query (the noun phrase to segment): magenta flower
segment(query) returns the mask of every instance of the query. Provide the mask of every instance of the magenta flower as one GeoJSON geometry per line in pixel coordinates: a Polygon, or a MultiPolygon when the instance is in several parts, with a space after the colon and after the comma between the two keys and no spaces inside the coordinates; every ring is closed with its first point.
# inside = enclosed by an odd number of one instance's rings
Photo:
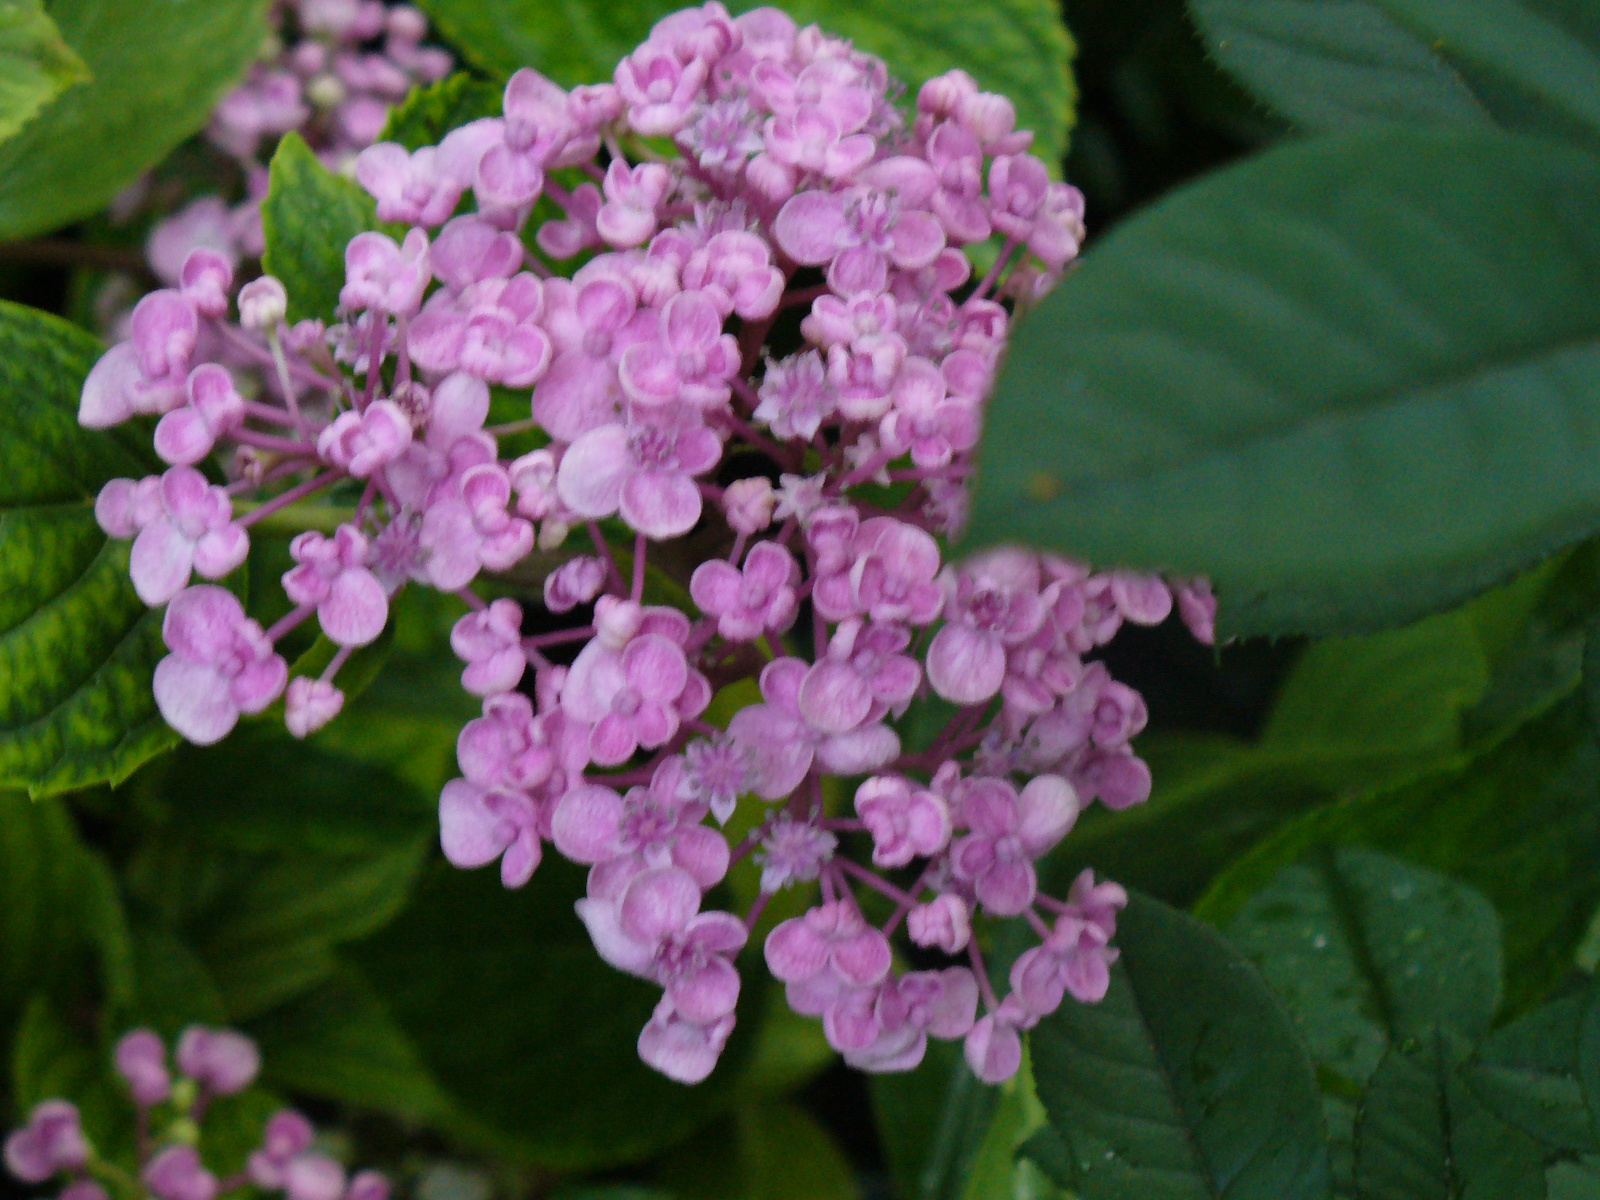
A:
{"type": "Polygon", "coordinates": [[[76,1106],[64,1100],[48,1100],[35,1106],[26,1125],[10,1134],[3,1145],[5,1162],[12,1174],[25,1183],[43,1183],[60,1171],[78,1169],[88,1161],[89,1147],[83,1134],[76,1106]]]}
{"type": "Polygon", "coordinates": [[[798,604],[796,592],[801,572],[791,553],[775,543],[764,542],[752,547],[741,570],[722,560],[708,560],[697,567],[691,579],[690,594],[703,613],[716,617],[718,633],[730,641],[752,641],[768,631],[783,632],[794,622],[798,604]]]}
{"type": "Polygon", "coordinates": [[[576,720],[592,726],[590,754],[599,765],[615,765],[627,761],[638,748],[652,749],[666,744],[675,735],[683,719],[697,716],[710,701],[710,688],[703,675],[689,667],[681,644],[687,635],[687,621],[673,609],[647,609],[638,633],[616,649],[598,637],[585,646],[574,662],[561,691],[560,701],[563,711],[576,720]]]}
{"type": "Polygon", "coordinates": [[[154,447],[163,460],[174,465],[192,465],[209,455],[219,439],[233,433],[242,426],[245,416],[244,402],[237,392],[227,370],[215,364],[201,364],[190,373],[186,386],[188,404],[165,414],[157,425],[154,436],[154,447]]]}
{"type": "Polygon", "coordinates": [[[461,476],[458,493],[431,504],[424,517],[421,532],[421,547],[428,553],[427,568],[432,583],[442,590],[455,590],[468,584],[482,569],[505,570],[527,555],[535,543],[532,525],[507,511],[512,488],[507,470],[494,463],[484,463],[468,468],[461,476]]]}
{"type": "Polygon", "coordinates": [[[685,291],[671,298],[661,310],[659,338],[634,344],[622,352],[617,375],[624,391],[635,403],[653,408],[681,403],[707,410],[726,404],[730,394],[729,379],[737,372],[740,360],[736,338],[722,333],[722,318],[712,298],[703,292],[685,291]]]}
{"type": "Polygon", "coordinates": [[[166,1064],[166,1048],[160,1037],[150,1029],[136,1029],[124,1035],[117,1043],[114,1059],[117,1072],[121,1075],[138,1105],[149,1106],[163,1102],[170,1094],[171,1081],[166,1064]]]}
{"type": "Polygon", "coordinates": [[[855,809],[871,834],[874,842],[873,863],[883,867],[903,867],[915,857],[931,857],[949,845],[953,827],[948,805],[942,797],[899,776],[874,776],[861,784],[855,795],[855,809]]]}
{"type": "Polygon", "coordinates": [[[971,915],[969,907],[961,897],[946,892],[925,904],[912,907],[907,916],[908,932],[916,945],[941,949],[947,954],[954,955],[965,949],[971,938],[971,915]]]}
{"type": "Polygon", "coordinates": [[[384,587],[367,567],[369,543],[353,524],[341,524],[332,539],[312,530],[295,536],[289,550],[298,565],[283,575],[282,582],[287,595],[296,605],[315,606],[321,627],[330,640],[341,646],[362,646],[374,641],[382,632],[388,618],[388,600],[384,587]]]}
{"type": "Polygon", "coordinates": [[[345,250],[346,280],[340,294],[340,304],[351,310],[371,309],[393,315],[408,315],[417,312],[432,274],[427,233],[414,227],[400,246],[385,234],[369,231],[355,236],[345,250]]]}
{"type": "Polygon", "coordinates": [[[923,1060],[929,1036],[950,1039],[966,1036],[974,1024],[979,996],[978,987],[971,971],[963,966],[939,971],[923,971],[888,977],[878,988],[871,1004],[870,1026],[875,1036],[862,1048],[845,1051],[845,1061],[860,1069],[881,1073],[913,1070],[923,1060]]]}
{"type": "Polygon", "coordinates": [[[715,433],[692,417],[677,421],[657,421],[634,416],[625,423],[607,424],[581,436],[564,454],[557,476],[557,488],[563,502],[580,517],[597,518],[619,513],[633,529],[660,541],[689,531],[700,518],[703,500],[693,478],[711,469],[721,458],[721,443],[715,433]]]}
{"type": "Polygon", "coordinates": [[[144,525],[133,542],[129,571],[137,593],[144,602],[153,606],[168,602],[187,586],[193,571],[211,580],[224,577],[245,561],[250,546],[247,532],[232,521],[232,502],[224,488],[209,484],[200,472],[188,466],[174,466],[162,475],[157,494],[162,510],[144,525]]]}
{"type": "Polygon", "coordinates": [[[997,695],[1006,677],[1008,648],[1028,641],[1042,626],[1054,593],[1041,591],[1042,580],[1037,556],[1020,550],[1000,549],[970,560],[958,569],[947,568],[942,576],[947,596],[945,608],[946,624],[939,630],[928,650],[927,665],[930,684],[943,697],[959,704],[979,704],[997,695]]]}
{"type": "Polygon", "coordinates": [[[260,713],[278,696],[287,681],[287,665],[273,650],[258,623],[248,618],[234,594],[216,586],[195,586],[178,593],[169,604],[163,624],[163,637],[170,652],[154,668],[153,693],[163,717],[176,731],[195,744],[208,745],[220,740],[234,727],[241,713],[260,713]]]}
{"type": "Polygon", "coordinates": [[[985,907],[999,916],[1015,916],[1031,906],[1038,888],[1034,861],[1056,845],[1074,825],[1080,804],[1072,786],[1058,775],[1041,775],[1030,781],[1019,794],[1007,780],[976,776],[957,787],[957,821],[971,831],[952,845],[950,861],[956,878],[971,885],[985,907]]]}
{"type": "Polygon", "coordinates": [[[603,244],[595,221],[604,202],[600,189],[592,183],[582,183],[572,190],[569,200],[564,206],[569,216],[564,220],[550,220],[541,224],[536,234],[536,241],[540,249],[553,258],[563,259],[573,257],[585,250],[603,244]]]}
{"type": "Polygon", "coordinates": [[[330,723],[342,710],[345,699],[344,693],[329,681],[303,676],[295,676],[289,680],[285,693],[285,726],[292,736],[302,739],[330,723]]]}
{"type": "Polygon", "coordinates": [[[180,1035],[175,1051],[176,1064],[183,1075],[196,1081],[209,1095],[230,1096],[242,1091],[253,1082],[260,1069],[260,1057],[255,1043],[249,1038],[231,1030],[189,1026],[180,1035]]]}
{"type": "Polygon", "coordinates": [[[1009,238],[1026,241],[1032,233],[1039,213],[1044,204],[1049,184],[1048,174],[1042,162],[1029,154],[997,156],[991,164],[988,177],[992,220],[995,227],[1009,238]]]}
{"type": "Polygon", "coordinates": [[[160,1152],[146,1164],[140,1175],[141,1181],[158,1200],[215,1200],[220,1186],[214,1174],[204,1167],[196,1149],[191,1146],[179,1144],[170,1146],[160,1152]]]}
{"type": "Polygon", "coordinates": [[[892,761],[900,751],[899,737],[888,726],[874,721],[843,732],[830,733],[812,726],[801,713],[800,690],[809,668],[802,660],[782,657],[766,665],[759,680],[765,703],[749,706],[736,712],[728,727],[729,735],[751,756],[750,789],[767,800],[776,800],[788,796],[803,780],[815,761],[833,774],[852,775],[869,773],[892,761]]]}
{"type": "Polygon", "coordinates": [[[552,813],[552,840],[562,853],[575,861],[592,865],[588,894],[595,899],[616,899],[632,878],[648,868],[674,866],[687,872],[703,892],[722,880],[729,865],[729,848],[724,837],[702,824],[708,807],[691,796],[683,786],[683,759],[667,758],[656,770],[649,785],[630,788],[624,797],[607,787],[592,784],[575,787],[562,798],[552,813]]]}
{"type": "Polygon", "coordinates": [[[469,613],[458,620],[452,630],[450,639],[452,651],[467,664],[462,675],[462,687],[477,696],[489,696],[509,691],[517,686],[526,669],[527,661],[521,642],[522,609],[514,600],[501,598],[480,611],[469,613]]]}
{"type": "Polygon", "coordinates": [[[672,866],[648,869],[634,876],[616,900],[580,899],[575,905],[601,956],[617,968],[661,984],[675,1011],[688,1021],[705,1026],[733,1014],[740,990],[740,977],[729,958],[742,948],[748,935],[742,923],[727,912],[699,912],[701,893],[690,873],[672,866]]]}
{"type": "Polygon", "coordinates": [[[617,375],[617,359],[630,345],[655,338],[659,320],[656,312],[639,309],[637,291],[628,280],[602,274],[577,286],[555,279],[546,285],[547,324],[557,352],[545,376],[539,380],[533,395],[533,415],[554,436],[570,442],[616,419],[622,395],[617,375]]]}
{"type": "Polygon", "coordinates": [[[355,160],[355,179],[377,200],[377,214],[380,220],[431,227],[443,224],[453,213],[468,181],[456,178],[440,169],[438,150],[430,145],[409,153],[398,143],[387,142],[368,146],[355,160]]]}
{"type": "Polygon", "coordinates": [[[968,400],[947,395],[945,375],[930,360],[910,356],[901,366],[890,393],[893,407],[882,418],[880,434],[885,450],[896,455],[909,452],[915,466],[925,469],[937,469],[948,465],[958,452],[970,451],[978,441],[979,423],[976,407],[968,400]]]}
{"type": "Polygon", "coordinates": [[[356,478],[368,478],[376,471],[399,458],[413,440],[412,423],[400,406],[389,400],[379,400],[368,405],[364,412],[348,411],[342,413],[318,435],[317,452],[324,461],[345,471],[356,478]]]}

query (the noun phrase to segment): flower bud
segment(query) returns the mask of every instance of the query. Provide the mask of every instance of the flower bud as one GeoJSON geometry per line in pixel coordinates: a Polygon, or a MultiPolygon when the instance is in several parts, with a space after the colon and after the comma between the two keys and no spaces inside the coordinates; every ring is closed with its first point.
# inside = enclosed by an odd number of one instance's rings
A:
{"type": "Polygon", "coordinates": [[[284,285],[273,276],[265,275],[247,284],[239,291],[238,304],[241,326],[259,332],[268,332],[276,329],[284,320],[287,312],[287,294],[284,285]]]}

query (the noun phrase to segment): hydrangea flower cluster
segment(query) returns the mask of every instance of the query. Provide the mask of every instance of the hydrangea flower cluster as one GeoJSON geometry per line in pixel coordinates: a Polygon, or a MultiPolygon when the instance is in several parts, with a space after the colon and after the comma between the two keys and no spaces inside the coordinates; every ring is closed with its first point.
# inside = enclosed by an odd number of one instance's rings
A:
{"type": "Polygon", "coordinates": [[[269,14],[278,38],[275,53],[254,65],[246,79],[219,102],[204,133],[210,144],[236,163],[244,176],[246,199],[235,205],[218,195],[204,195],[155,225],[146,244],[147,261],[160,280],[175,287],[189,251],[203,246],[215,250],[236,266],[244,259],[260,258],[264,247],[260,209],[268,187],[267,162],[281,135],[298,131],[329,168],[340,171],[381,135],[391,109],[417,84],[431,84],[446,77],[455,65],[448,51],[423,44],[430,30],[425,16],[414,6],[374,0],[278,0],[269,14]]]}
{"type": "Polygon", "coordinates": [[[956,70],[925,83],[906,117],[883,62],[771,8],[734,17],[712,2],[665,18],[604,84],[564,91],[530,69],[510,79],[503,111],[415,152],[376,144],[355,165],[383,220],[411,226],[402,239],[367,231],[349,242],[338,322],[285,325],[285,289],[269,276],[242,287],[231,324],[228,262],[197,250],[176,288],[150,295],[84,386],[81,420],[96,427],[150,412],[166,474],[107,485],[97,509],[106,530],[133,540],[131,571],[141,597],[168,606],[154,693],[169,723],[194,742],[212,742],[284,693],[289,730],[303,737],[341,710],[337,673],[352,650],[378,636],[394,593],[412,581],[459,595],[470,608],[451,638],[483,713],[460,732],[460,771],[439,800],[443,852],[462,868],[498,863],[506,887],[526,883],[548,845],[591,870],[578,912],[605,960],[664,989],[638,1044],[643,1059],[674,1079],[697,1082],[711,1072],[735,1022],[739,956],[773,893],[815,884],[821,900],[765,938],[765,965],[850,1062],[870,1070],[910,1069],[932,1038],[961,1038],[975,1073],[998,1082],[1019,1069],[1020,1034],[1070,996],[1089,1003],[1104,995],[1122,889],[1084,873],[1063,900],[1040,893],[1036,866],[1094,800],[1119,809],[1146,799],[1151,775],[1129,744],[1147,720],[1143,700],[1090,656],[1126,623],[1157,624],[1177,605],[1196,636],[1211,640],[1210,589],[1009,548],[946,563],[938,539],[961,528],[982,411],[1016,305],[1038,296],[1074,257],[1083,233],[1081,196],[1031,155],[1010,103],[956,70]],[[336,534],[300,533],[284,584],[296,608],[264,630],[217,581],[245,557],[252,523],[327,490],[351,504],[336,534]],[[516,599],[480,600],[473,580],[581,541],[544,580],[540,628],[566,613],[569,627],[531,634],[516,599]],[[1040,940],[1017,961],[1003,999],[992,987],[972,924],[979,915],[1026,920],[1040,940]],[[340,651],[320,676],[292,679],[274,644],[313,616],[340,651]],[[743,916],[705,907],[711,890],[747,855],[761,866],[761,899],[743,916]],[[648,573],[685,560],[690,611],[646,601],[648,573]],[[940,730],[907,747],[894,724],[911,710],[944,713],[940,730]],[[490,426],[491,388],[528,395],[527,417],[490,426]],[[222,445],[232,449],[232,483],[212,484],[195,465],[222,445]],[[901,928],[932,969],[899,970],[889,941],[901,928]],[[751,698],[723,728],[705,718],[716,693],[751,698]],[[501,456],[498,438],[534,431],[541,443],[516,458],[501,456]],[[736,844],[723,830],[742,802],[759,811],[736,844]],[[990,264],[977,279],[962,248],[986,243],[990,264]]]}
{"type": "Polygon", "coordinates": [[[147,1193],[158,1200],[210,1200],[248,1186],[293,1200],[387,1200],[390,1185],[382,1174],[366,1170],[349,1178],[339,1161],[313,1148],[315,1130],[302,1113],[281,1109],[266,1122],[259,1145],[240,1172],[220,1177],[206,1166],[197,1148],[206,1111],[214,1100],[240,1093],[254,1081],[261,1063],[256,1046],[248,1037],[230,1030],[190,1026],[177,1039],[174,1056],[178,1077],[174,1080],[162,1038],[147,1028],[126,1033],[115,1048],[115,1067],[136,1108],[138,1186],[118,1165],[99,1156],[84,1131],[77,1107],[66,1099],[49,1099],[35,1106],[26,1125],[10,1133],[4,1144],[4,1161],[13,1176],[30,1185],[65,1178],[62,1200],[110,1200],[107,1183],[120,1195],[147,1193]]]}

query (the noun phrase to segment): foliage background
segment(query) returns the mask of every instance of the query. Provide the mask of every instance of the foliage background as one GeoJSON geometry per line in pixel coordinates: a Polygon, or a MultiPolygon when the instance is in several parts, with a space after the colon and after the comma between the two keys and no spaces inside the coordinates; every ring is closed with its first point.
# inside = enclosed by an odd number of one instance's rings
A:
{"type": "MultiPolygon", "coordinates": [[[[0,1113],[69,1090],[110,1141],[128,1135],[106,1072],[108,1037],[131,1023],[235,1022],[262,1042],[268,1073],[234,1113],[240,1124],[289,1096],[424,1200],[537,1197],[989,1197],[1178,1198],[1600,1196],[1600,1022],[1588,975],[1600,961],[1600,753],[1595,744],[1600,586],[1587,433],[1518,448],[1537,390],[1494,378],[1479,410],[1506,425],[1504,476],[1453,476],[1432,389],[1481,368],[1476,346],[1540,375],[1539,348],[1590,348],[1600,273],[1582,218],[1600,208],[1592,158],[1591,4],[1498,2],[1496,34],[1459,22],[1433,47],[1413,30],[1452,11],[1423,2],[1068,0],[1073,76],[1030,73],[1027,50],[1060,38],[1046,5],[804,4],[801,9],[915,71],[981,63],[1041,119],[1087,201],[1094,244],[1081,270],[1023,333],[989,435],[979,530],[1022,512],[1032,534],[1080,552],[1215,573],[1236,640],[1213,656],[1170,625],[1119,637],[1110,666],[1149,699],[1155,795],[1143,809],[1087,819],[1048,865],[1058,884],[1087,864],[1143,892],[1125,916],[1123,966],[1104,1006],[1063,1011],[1032,1036],[1031,1067],[1015,1086],[986,1091],[946,1052],[909,1075],[868,1081],[833,1062],[814,1027],[751,987],[736,1043],[710,1084],[685,1092],[636,1063],[632,1037],[651,1005],[647,989],[602,967],[569,909],[580,876],[550,861],[519,894],[439,860],[433,805],[469,704],[444,641],[455,602],[408,598],[370,686],[307,751],[260,725],[215,748],[146,758],[172,741],[98,663],[148,652],[153,629],[111,584],[121,571],[81,504],[134,443],[77,448],[68,415],[95,340],[8,307],[0,358],[0,715],[0,821],[0,1113]],[[1347,505],[1316,447],[1236,463],[1244,488],[1137,460],[1150,429],[1180,426],[1196,461],[1257,432],[1235,375],[1133,370],[1160,357],[1164,338],[1184,339],[1268,377],[1295,420],[1352,410],[1371,356],[1420,407],[1412,425],[1371,431],[1385,468],[1412,481],[1411,508],[1347,505]],[[1332,240],[1358,265],[1389,273],[1339,291],[1306,257],[1332,240]],[[1564,32],[1567,71],[1517,79],[1506,58],[1547,52],[1564,32]],[[94,612],[97,647],[66,644],[71,602],[94,612]],[[1386,290],[1428,310],[1396,304],[1365,325],[1363,303],[1386,290]],[[1548,505],[1524,487],[1530,462],[1550,477],[1548,505]],[[1264,517],[1217,504],[1256,488],[1264,517]],[[1448,244],[1418,236],[1431,220],[1461,236],[1448,244]],[[1496,126],[1563,141],[1509,142],[1496,126]]],[[[174,151],[156,178],[174,196],[208,187],[184,138],[253,52],[258,7],[173,0],[133,46],[117,4],[0,0],[0,43],[46,11],[59,32],[24,42],[39,114],[0,145],[0,297],[95,329],[94,298],[112,271],[140,274],[139,233],[100,211],[133,170],[174,151]]],[[[486,77],[530,61],[566,83],[594,76],[649,24],[635,6],[432,0],[435,23],[486,77]]],[[[315,219],[339,224],[338,198],[311,214],[292,147],[275,162],[278,272],[314,268],[315,219]]],[[[287,548],[268,544],[235,585],[266,621],[287,548]]],[[[1595,389],[1578,363],[1573,412],[1587,415],[1595,389]]],[[[239,1156],[224,1120],[215,1153],[239,1156]]]]}

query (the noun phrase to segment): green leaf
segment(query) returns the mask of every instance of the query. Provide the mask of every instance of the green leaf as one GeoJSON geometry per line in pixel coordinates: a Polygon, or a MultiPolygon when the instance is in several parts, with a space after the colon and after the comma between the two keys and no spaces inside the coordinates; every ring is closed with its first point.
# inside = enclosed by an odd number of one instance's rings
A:
{"type": "Polygon", "coordinates": [[[151,613],[137,597],[127,576],[127,545],[108,541],[94,520],[93,502],[102,484],[117,476],[139,477],[160,468],[134,427],[97,433],[79,428],[75,417],[83,381],[101,351],[99,345],[83,331],[35,310],[0,301],[0,787],[23,787],[42,795],[124,778],[142,763],[177,740],[159,716],[149,685],[155,664],[165,652],[160,635],[160,613],[151,613]]]}
{"type": "Polygon", "coordinates": [[[747,969],[738,1031],[711,1079],[689,1090],[652,1071],[636,1058],[636,1038],[659,1000],[660,989],[614,970],[600,959],[571,905],[584,893],[583,871],[550,855],[523,889],[508,892],[493,869],[466,873],[441,862],[426,873],[411,905],[389,928],[345,951],[376,989],[452,1102],[451,1130],[518,1161],[577,1171],[644,1158],[681,1140],[718,1114],[729,1100],[727,1085],[739,1076],[751,1026],[760,1009],[759,976],[747,969]]]}
{"type": "Polygon", "coordinates": [[[265,245],[262,268],[282,281],[288,294],[288,318],[290,322],[314,318],[331,321],[345,280],[345,247],[360,232],[382,228],[376,217],[375,201],[352,180],[334,174],[324,167],[298,134],[290,132],[280,142],[271,162],[269,190],[262,211],[265,245]]]}
{"type": "Polygon", "coordinates": [[[0,792],[0,1028],[8,1027],[36,991],[46,990],[63,995],[84,992],[97,976],[110,1000],[125,1000],[132,991],[132,952],[121,906],[104,863],[83,845],[66,810],[55,800],[32,801],[17,792],[0,792]]]}
{"type": "Polygon", "coordinates": [[[1348,632],[1399,623],[1448,606],[1600,525],[1600,294],[1589,282],[1600,269],[1599,161],[1573,149],[1492,132],[1386,131],[1283,146],[1200,181],[1117,227],[1018,328],[987,421],[971,543],[1021,539],[1101,563],[1208,573],[1217,585],[1225,633],[1348,632]]]}
{"type": "Polygon", "coordinates": [[[89,78],[88,68],[61,36],[60,32],[43,8],[41,0],[0,0],[0,142],[13,135],[50,101],[70,86],[89,78]]]}
{"type": "Polygon", "coordinates": [[[832,1137],[803,1109],[789,1100],[767,1099],[742,1103],[733,1115],[711,1125],[668,1155],[653,1172],[653,1179],[680,1200],[787,1200],[799,1196],[811,1200],[853,1200],[860,1193],[850,1166],[832,1137]]]}
{"type": "Polygon", "coordinates": [[[90,80],[63,93],[0,147],[0,242],[51,229],[94,212],[203,125],[220,97],[236,82],[260,50],[268,34],[263,0],[51,0],[49,12],[65,41],[87,64],[90,80]]]}
{"type": "Polygon", "coordinates": [[[1348,848],[1323,852],[1286,869],[1248,903],[1227,928],[1228,939],[1252,961],[1289,1010],[1314,1062],[1360,1087],[1375,1067],[1387,1042],[1405,1040],[1433,1026],[1448,1027],[1474,1039],[1486,1034],[1499,1002],[1501,986],[1500,930],[1495,912],[1481,894],[1450,879],[1382,855],[1348,848]]]}
{"type": "Polygon", "coordinates": [[[396,1022],[382,999],[359,972],[342,963],[323,984],[251,1020],[245,1027],[263,1049],[264,1081],[283,1089],[395,1114],[410,1120],[437,1120],[448,1108],[448,1100],[422,1062],[413,1043],[396,1022]]]}
{"type": "Polygon", "coordinates": [[[1503,923],[1507,1009],[1516,1014],[1538,1000],[1568,971],[1600,898],[1600,880],[1589,867],[1600,854],[1600,807],[1593,802],[1600,787],[1600,758],[1574,685],[1564,700],[1510,736],[1477,751],[1460,755],[1411,782],[1370,789],[1315,809],[1278,830],[1220,874],[1195,910],[1201,917],[1224,925],[1280,870],[1321,844],[1366,846],[1442,872],[1482,891],[1493,904],[1503,923]]]}
{"type": "Polygon", "coordinates": [[[872,1076],[871,1085],[873,1109],[887,1161],[900,1194],[907,1200],[954,1200],[959,1196],[1000,1100],[997,1090],[979,1082],[965,1064],[959,1044],[931,1040],[923,1061],[913,1071],[872,1076]]]}
{"type": "Polygon", "coordinates": [[[1215,932],[1159,902],[1134,894],[1118,922],[1119,961],[1113,969],[1110,993],[1097,1005],[1067,1002],[1030,1034],[1036,1085],[1052,1124],[1070,1148],[1083,1200],[1294,1200],[1329,1196],[1329,1170],[1320,1103],[1310,1065],[1288,1019],[1249,964],[1215,932]]]}
{"type": "Polygon", "coordinates": [[[1579,1076],[1579,1030],[1587,1010],[1592,1004],[1593,988],[1584,988],[1544,1004],[1501,1029],[1478,1048],[1467,1071],[1467,1082],[1478,1099],[1503,1119],[1557,1150],[1581,1152],[1600,1150],[1579,1076]]]}
{"type": "Polygon", "coordinates": [[[404,102],[391,111],[386,125],[378,140],[397,142],[410,151],[439,143],[447,133],[474,120],[501,115],[502,89],[464,72],[458,72],[433,85],[414,88],[404,102]]]}
{"type": "Polygon", "coordinates": [[[1546,1170],[1547,1200],[1600,1200],[1600,1165],[1592,1158],[1581,1162],[1561,1162],[1550,1165],[1546,1170]]]}
{"type": "MultiPolygon", "coordinates": [[[[1056,5],[1046,0],[997,0],[978,6],[947,0],[908,4],[892,0],[797,0],[783,8],[800,23],[816,22],[829,32],[852,38],[857,46],[885,58],[892,72],[914,91],[925,79],[955,67],[969,71],[983,87],[1009,95],[1017,107],[1019,127],[1037,131],[1036,151],[1055,167],[1064,154],[1075,94],[1069,70],[1071,46],[1056,5]]],[[[678,7],[666,0],[627,0],[617,3],[576,5],[547,0],[423,0],[422,5],[442,32],[481,69],[502,77],[530,65],[565,86],[610,80],[618,62],[646,37],[653,23],[678,7]]],[[[736,12],[758,6],[751,0],[729,6],[736,12]]]]}
{"type": "Polygon", "coordinates": [[[1376,1069],[1364,1095],[1356,1133],[1356,1180],[1361,1200],[1540,1200],[1544,1197],[1544,1173],[1540,1148],[1530,1137],[1495,1117],[1474,1098],[1456,1071],[1463,1053],[1460,1043],[1445,1033],[1430,1032],[1410,1046],[1392,1048],[1376,1069]]]}
{"type": "Polygon", "coordinates": [[[17,1025],[11,1051],[11,1094],[19,1121],[36,1104],[49,1098],[70,1097],[77,1106],[97,1152],[115,1159],[134,1146],[132,1110],[122,1081],[113,1073],[111,1047],[103,1045],[95,1033],[69,1018],[66,1010],[41,992],[33,997],[17,1025]]]}
{"type": "Polygon", "coordinates": [[[1024,1154],[1033,1137],[1040,1133],[1054,1135],[1035,1090],[1029,1057],[1025,1054],[1022,1068],[1015,1077],[999,1086],[1000,1098],[983,1139],[977,1148],[960,1194],[963,1200],[1047,1200],[1062,1195],[1050,1175],[1024,1154]]]}

